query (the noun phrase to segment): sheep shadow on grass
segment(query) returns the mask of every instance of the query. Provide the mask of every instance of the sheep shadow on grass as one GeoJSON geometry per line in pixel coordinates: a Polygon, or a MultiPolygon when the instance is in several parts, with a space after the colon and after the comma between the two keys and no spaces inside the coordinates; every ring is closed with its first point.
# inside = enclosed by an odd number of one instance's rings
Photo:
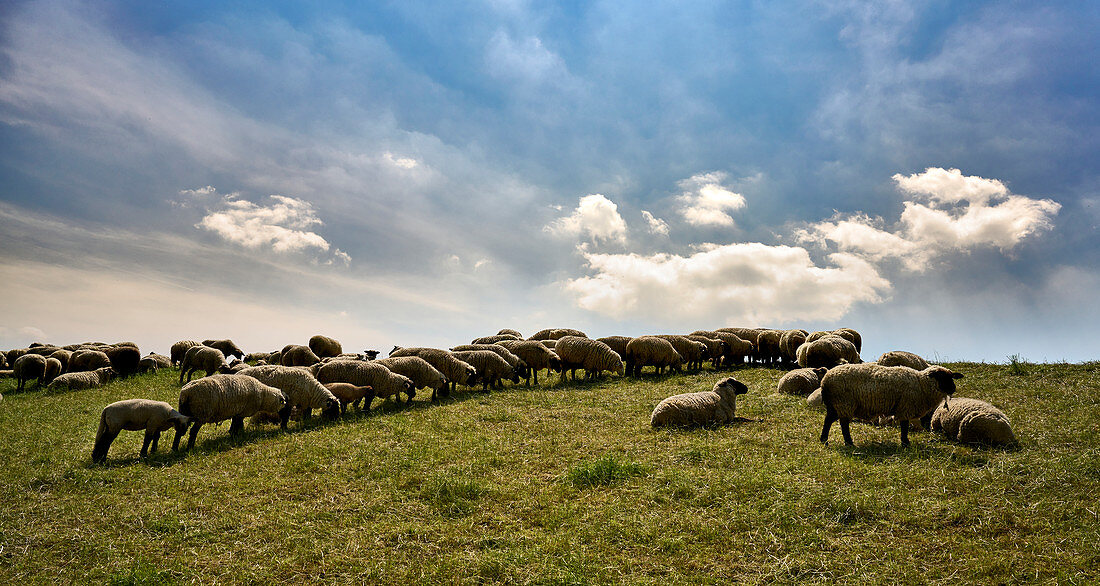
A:
{"type": "Polygon", "coordinates": [[[963,466],[974,468],[982,468],[989,463],[988,455],[976,453],[963,453],[956,449],[957,445],[928,436],[926,441],[912,441],[909,446],[902,446],[898,441],[877,441],[858,443],[854,446],[836,445],[830,443],[828,447],[847,457],[869,464],[883,464],[895,462],[899,460],[915,461],[930,461],[935,460],[950,461],[963,466]]]}

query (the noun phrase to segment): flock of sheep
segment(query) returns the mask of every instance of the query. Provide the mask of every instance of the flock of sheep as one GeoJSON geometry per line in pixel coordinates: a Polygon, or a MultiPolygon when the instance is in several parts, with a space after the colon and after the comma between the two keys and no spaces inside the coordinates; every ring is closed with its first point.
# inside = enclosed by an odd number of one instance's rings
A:
{"type": "MultiPolygon", "coordinates": [[[[0,354],[0,375],[16,378],[19,391],[31,380],[48,389],[75,390],[101,386],[113,378],[178,366],[181,387],[178,411],[166,402],[138,399],[120,401],[103,408],[92,456],[94,462],[105,461],[110,444],[122,430],[145,430],[141,457],[156,451],[160,433],[175,428],[173,449],[178,451],[181,438],[190,428],[187,449],[191,449],[203,424],[231,420],[229,435],[242,433],[245,417],[257,422],[277,421],[285,430],[293,414],[307,420],[315,409],[327,418],[338,418],[350,405],[369,412],[374,398],[411,402],[418,389],[430,389],[432,403],[448,396],[459,387],[503,388],[505,380],[538,384],[539,371],[558,372],[563,380],[583,369],[587,380],[597,379],[604,371],[638,378],[648,367],[655,372],[697,370],[709,361],[715,369],[730,369],[750,364],[792,369],[776,384],[778,393],[806,396],[808,405],[826,410],[820,440],[826,443],[833,423],[839,421],[845,443],[851,446],[850,421],[899,425],[902,445],[908,445],[908,430],[917,424],[962,442],[1010,446],[1018,445],[1007,417],[993,405],[974,399],[952,398],[962,374],[931,364],[910,352],[888,352],[872,363],[861,362],[861,334],[848,328],[825,332],[752,328],[725,328],[682,335],[613,336],[593,339],[577,329],[545,329],[525,339],[510,328],[454,348],[394,347],[388,358],[377,359],[378,352],[344,353],[340,342],[325,336],[313,336],[307,345],[289,345],[276,352],[246,354],[231,340],[180,341],[172,345],[169,356],[152,353],[143,357],[135,343],[89,343],[60,347],[38,344],[0,354]]],[[[749,389],[731,376],[718,381],[710,391],[676,395],[659,402],[651,416],[652,427],[725,424],[735,419],[736,397],[749,389]]]]}

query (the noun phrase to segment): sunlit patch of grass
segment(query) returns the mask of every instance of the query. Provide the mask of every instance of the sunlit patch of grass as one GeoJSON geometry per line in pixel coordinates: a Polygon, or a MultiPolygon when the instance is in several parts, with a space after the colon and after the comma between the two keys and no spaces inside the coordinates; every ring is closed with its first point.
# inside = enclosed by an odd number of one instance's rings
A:
{"type": "Polygon", "coordinates": [[[584,461],[573,466],[566,475],[567,482],[577,488],[586,488],[600,486],[610,486],[620,483],[630,477],[645,474],[645,467],[637,462],[626,460],[613,454],[606,454],[593,461],[584,461]]]}

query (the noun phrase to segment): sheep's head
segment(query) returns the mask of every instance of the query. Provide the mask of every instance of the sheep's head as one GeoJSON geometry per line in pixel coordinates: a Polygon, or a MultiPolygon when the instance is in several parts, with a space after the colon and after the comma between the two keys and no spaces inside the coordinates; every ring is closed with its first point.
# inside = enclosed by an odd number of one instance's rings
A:
{"type": "Polygon", "coordinates": [[[340,400],[334,397],[326,399],[321,411],[323,416],[333,420],[339,418],[340,414],[340,400]]]}
{"type": "Polygon", "coordinates": [[[186,432],[191,423],[191,418],[176,412],[174,412],[170,417],[170,421],[175,429],[177,436],[179,436],[186,432]]]}
{"type": "Polygon", "coordinates": [[[956,390],[955,380],[963,378],[963,373],[954,372],[942,366],[932,366],[925,370],[931,378],[937,382],[940,392],[951,396],[956,390]]]}
{"type": "Polygon", "coordinates": [[[732,377],[728,377],[721,380],[714,385],[713,390],[716,392],[728,392],[732,391],[734,395],[746,394],[748,390],[744,384],[732,377]]]}
{"type": "MultiPolygon", "coordinates": [[[[370,361],[376,359],[380,351],[374,350],[364,350],[363,354],[364,354],[366,360],[370,361]]],[[[395,345],[395,351],[397,348],[395,345]]]]}
{"type": "Polygon", "coordinates": [[[825,375],[828,371],[828,369],[823,367],[819,367],[813,369],[814,374],[816,375],[819,381],[823,379],[825,375]]]}

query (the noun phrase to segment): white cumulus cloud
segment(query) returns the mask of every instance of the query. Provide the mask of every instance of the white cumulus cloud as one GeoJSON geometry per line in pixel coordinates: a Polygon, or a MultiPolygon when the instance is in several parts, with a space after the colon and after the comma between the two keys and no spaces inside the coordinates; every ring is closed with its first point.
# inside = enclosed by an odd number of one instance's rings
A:
{"type": "Polygon", "coordinates": [[[669,227],[666,221],[656,217],[648,211],[643,210],[641,213],[646,222],[651,233],[667,236],[669,235],[669,227]]]}
{"type": "Polygon", "coordinates": [[[679,182],[679,187],[685,191],[676,199],[684,205],[680,213],[689,224],[697,226],[734,226],[734,220],[728,213],[744,208],[746,204],[745,197],[721,185],[728,177],[723,171],[698,174],[679,182]]]}
{"type": "Polygon", "coordinates": [[[626,223],[619,213],[616,204],[601,194],[590,194],[580,198],[577,208],[569,216],[556,220],[543,229],[551,233],[590,237],[595,244],[601,241],[616,241],[625,244],[627,229],[626,223]]]}

